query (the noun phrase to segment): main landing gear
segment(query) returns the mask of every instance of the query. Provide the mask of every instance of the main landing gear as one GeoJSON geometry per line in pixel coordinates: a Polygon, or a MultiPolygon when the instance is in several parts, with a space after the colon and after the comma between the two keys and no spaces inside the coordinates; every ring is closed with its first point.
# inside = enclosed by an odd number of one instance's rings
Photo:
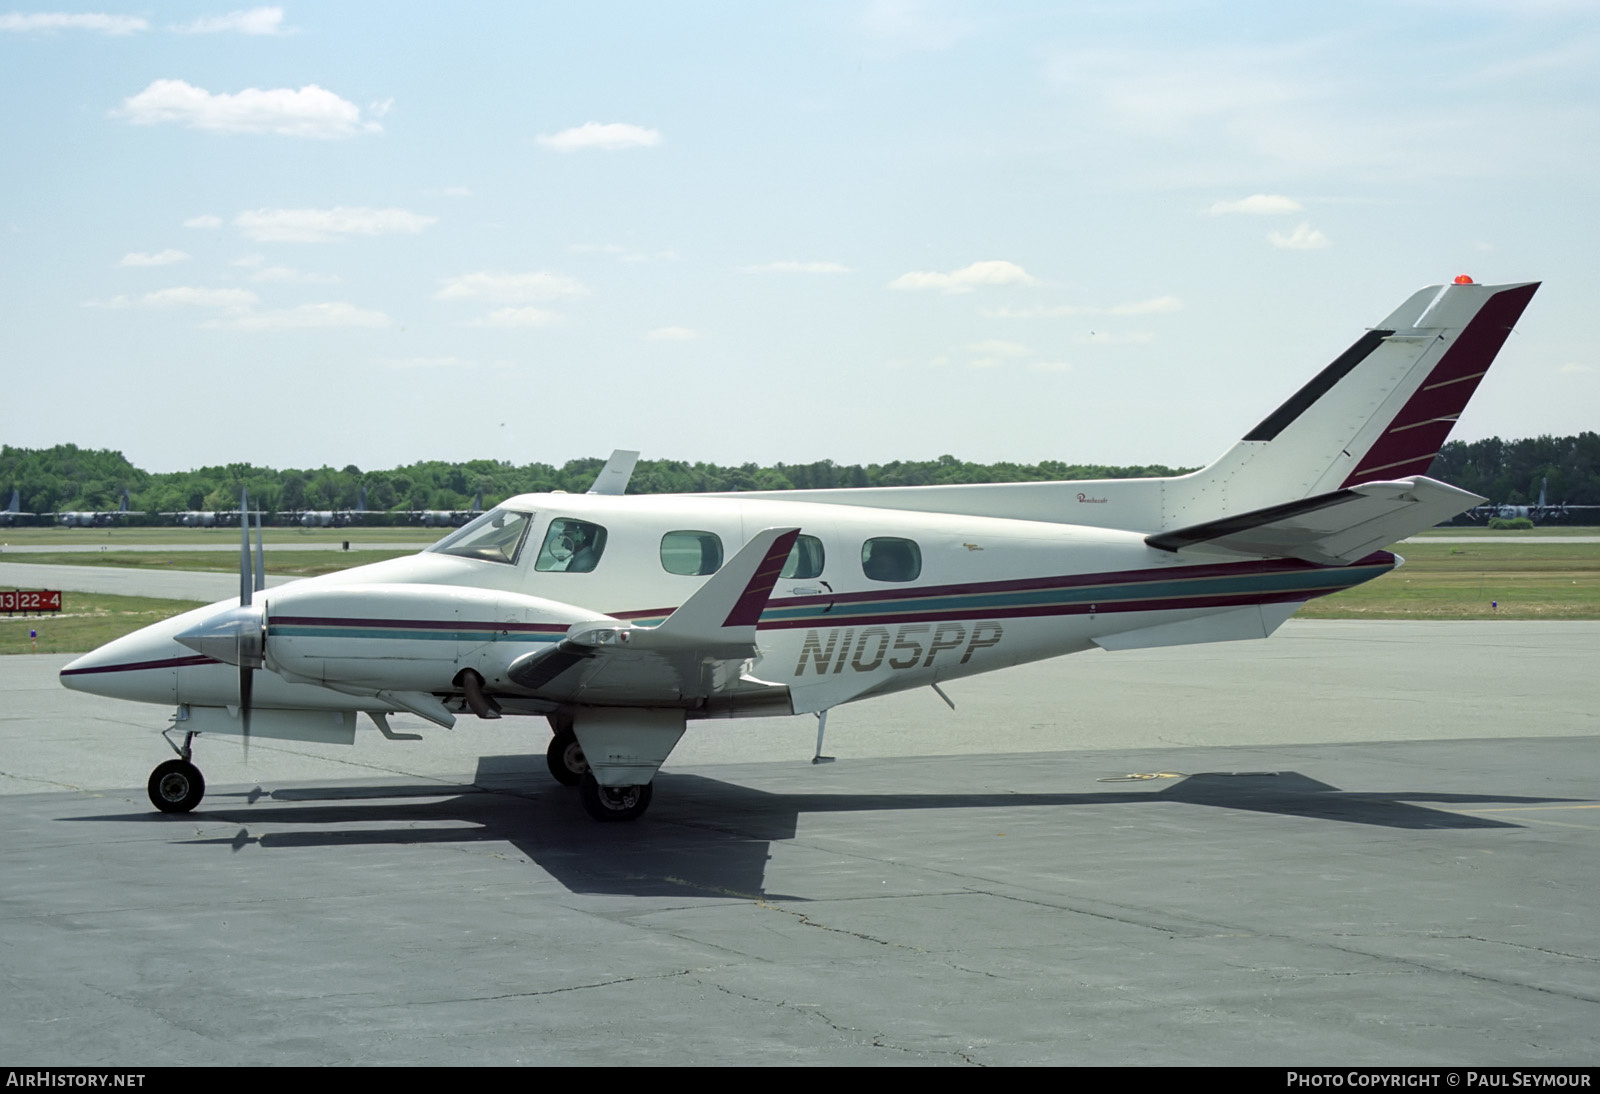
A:
{"type": "Polygon", "coordinates": [[[202,800],[205,790],[204,778],[198,768],[191,762],[193,733],[187,733],[182,748],[173,746],[179,757],[160,764],[153,771],[147,783],[147,790],[150,801],[159,810],[166,813],[184,813],[192,811],[202,800]]]}
{"type": "Polygon", "coordinates": [[[593,774],[569,721],[557,723],[552,719],[554,734],[546,752],[547,765],[552,776],[563,785],[577,788],[579,798],[585,810],[593,819],[603,822],[634,821],[647,810],[653,795],[653,784],[612,787],[601,786],[593,774]]]}
{"type": "Polygon", "coordinates": [[[556,731],[547,749],[547,764],[552,776],[564,786],[578,786],[590,768],[571,728],[556,731]]]}
{"type": "Polygon", "coordinates": [[[578,793],[584,809],[593,819],[603,822],[634,821],[647,810],[653,795],[653,784],[613,787],[600,786],[592,772],[586,771],[578,785],[578,793]]]}

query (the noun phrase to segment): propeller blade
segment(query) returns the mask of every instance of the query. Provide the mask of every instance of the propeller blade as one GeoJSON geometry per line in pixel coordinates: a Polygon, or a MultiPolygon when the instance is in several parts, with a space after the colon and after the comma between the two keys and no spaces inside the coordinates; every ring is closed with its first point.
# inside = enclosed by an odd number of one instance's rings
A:
{"type": "Polygon", "coordinates": [[[240,562],[240,606],[249,606],[252,602],[252,592],[254,585],[251,569],[247,489],[242,488],[240,503],[240,529],[241,533],[240,562]]]}
{"type": "Polygon", "coordinates": [[[250,735],[251,706],[254,669],[241,666],[239,680],[241,725],[244,757],[248,762],[250,735]]]}
{"type": "Polygon", "coordinates": [[[263,591],[265,587],[264,557],[263,550],[261,519],[261,514],[258,509],[255,514],[256,549],[253,586],[255,591],[263,591]]]}

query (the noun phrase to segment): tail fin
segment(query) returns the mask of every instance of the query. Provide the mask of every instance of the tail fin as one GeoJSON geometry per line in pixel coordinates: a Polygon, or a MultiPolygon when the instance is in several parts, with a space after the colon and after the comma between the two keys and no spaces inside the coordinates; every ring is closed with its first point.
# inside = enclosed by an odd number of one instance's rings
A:
{"type": "Polygon", "coordinates": [[[1378,481],[1392,481],[1425,474],[1480,381],[1537,288],[1539,283],[1499,286],[1464,283],[1422,289],[1351,346],[1209,467],[1170,482],[1162,522],[1167,529],[1378,481]]]}

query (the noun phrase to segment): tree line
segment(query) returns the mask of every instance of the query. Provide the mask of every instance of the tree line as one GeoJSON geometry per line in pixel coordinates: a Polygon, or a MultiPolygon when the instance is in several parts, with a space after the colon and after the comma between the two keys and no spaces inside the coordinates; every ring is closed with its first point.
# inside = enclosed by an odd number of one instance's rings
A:
{"type": "MultiPolygon", "coordinates": [[[[469,509],[480,494],[485,508],[520,492],[586,492],[604,463],[604,457],[575,458],[561,465],[475,460],[458,463],[424,461],[388,470],[364,471],[355,466],[276,470],[240,462],[169,473],[150,473],[134,467],[120,452],[66,444],[43,450],[0,446],[0,505],[16,490],[22,511],[116,510],[126,489],[131,509],[145,512],[135,523],[164,523],[161,513],[235,509],[242,486],[269,515],[356,508],[364,490],[367,508],[402,520],[415,511],[469,509]]],[[[637,494],[961,484],[1165,476],[1185,473],[1193,468],[1069,464],[1061,462],[976,464],[945,455],[932,460],[898,460],[880,464],[838,464],[831,460],[794,464],[724,466],[673,460],[640,460],[627,491],[637,494]]],[[[1548,480],[1548,501],[1600,505],[1600,434],[1587,432],[1572,436],[1448,443],[1432,465],[1431,476],[1483,495],[1497,503],[1527,504],[1538,500],[1541,481],[1548,480]]]]}

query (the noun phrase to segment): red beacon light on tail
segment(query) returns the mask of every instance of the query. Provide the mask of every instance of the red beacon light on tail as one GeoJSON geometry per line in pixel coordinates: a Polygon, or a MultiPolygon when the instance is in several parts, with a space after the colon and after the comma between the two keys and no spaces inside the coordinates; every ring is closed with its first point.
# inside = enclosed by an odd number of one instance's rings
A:
{"type": "Polygon", "coordinates": [[[1453,283],[1457,285],[1469,285],[1474,283],[1472,278],[1468,275],[1464,274],[1460,274],[1453,279],[1453,283]]]}

